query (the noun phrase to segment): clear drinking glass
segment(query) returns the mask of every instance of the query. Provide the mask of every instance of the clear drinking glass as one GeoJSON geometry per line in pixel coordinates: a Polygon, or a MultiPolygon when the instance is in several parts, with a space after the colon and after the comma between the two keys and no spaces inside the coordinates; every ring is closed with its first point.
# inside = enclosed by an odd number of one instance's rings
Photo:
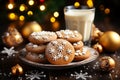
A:
{"type": "Polygon", "coordinates": [[[65,19],[66,29],[74,30],[78,30],[82,35],[83,37],[83,41],[86,46],[90,46],[91,40],[92,25],[94,20],[95,12],[95,8],[89,8],[85,6],[83,6],[80,8],[75,8],[75,7],[71,5],[69,6],[65,6],[64,11],[64,15],[65,19]]]}

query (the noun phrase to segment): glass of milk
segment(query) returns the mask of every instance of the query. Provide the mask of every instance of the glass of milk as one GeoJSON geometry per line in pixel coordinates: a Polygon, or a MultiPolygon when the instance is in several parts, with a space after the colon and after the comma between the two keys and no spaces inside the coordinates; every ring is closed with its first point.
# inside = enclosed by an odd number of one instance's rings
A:
{"type": "Polygon", "coordinates": [[[71,6],[66,6],[64,9],[64,15],[65,19],[66,29],[74,30],[78,30],[82,35],[83,37],[83,41],[85,45],[90,46],[91,39],[92,25],[94,20],[95,12],[95,8],[88,8],[85,6],[80,7],[82,8],[75,8],[74,6],[70,5],[71,6]]]}

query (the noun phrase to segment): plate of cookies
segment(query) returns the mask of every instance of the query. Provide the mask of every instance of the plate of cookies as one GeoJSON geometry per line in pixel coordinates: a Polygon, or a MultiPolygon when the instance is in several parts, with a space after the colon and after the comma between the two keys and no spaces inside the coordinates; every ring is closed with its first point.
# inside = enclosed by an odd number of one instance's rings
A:
{"type": "Polygon", "coordinates": [[[20,60],[21,60],[26,63],[32,66],[34,66],[47,69],[61,69],[70,68],[86,64],[95,60],[99,55],[99,53],[94,49],[90,47],[84,45],[82,41],[82,36],[78,31],[72,30],[60,30],[55,32],[49,31],[33,32],[28,38],[30,42],[21,50],[20,49],[19,56],[20,60]]]}

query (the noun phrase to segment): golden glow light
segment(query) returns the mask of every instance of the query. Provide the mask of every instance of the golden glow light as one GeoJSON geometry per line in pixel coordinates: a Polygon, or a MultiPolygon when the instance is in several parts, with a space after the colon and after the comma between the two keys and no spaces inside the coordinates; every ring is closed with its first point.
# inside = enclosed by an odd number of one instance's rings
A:
{"type": "Polygon", "coordinates": [[[59,12],[55,11],[57,12],[54,12],[53,16],[54,14],[54,17],[58,17],[59,16],[59,12]]]}
{"type": "Polygon", "coordinates": [[[19,8],[20,11],[25,11],[26,7],[25,9],[25,4],[21,4],[19,8]]]}
{"type": "Polygon", "coordinates": [[[75,7],[79,7],[80,5],[80,3],[79,2],[75,2],[74,5],[75,7]]]}
{"type": "Polygon", "coordinates": [[[19,18],[20,21],[24,21],[25,18],[22,14],[19,18]]]}
{"type": "Polygon", "coordinates": [[[56,20],[53,24],[52,22],[52,29],[55,31],[59,29],[60,25],[61,24],[57,21],[56,20]]]}
{"type": "Polygon", "coordinates": [[[51,17],[50,19],[50,23],[51,21],[52,23],[56,21],[57,20],[53,17],[51,17]]]}
{"type": "Polygon", "coordinates": [[[110,13],[110,9],[108,8],[107,8],[104,10],[105,14],[109,14],[110,13]]]}
{"type": "Polygon", "coordinates": [[[33,15],[33,12],[32,11],[28,11],[27,13],[29,16],[33,15]]]}
{"type": "Polygon", "coordinates": [[[101,11],[104,11],[104,5],[101,4],[100,7],[99,7],[101,11]]]}
{"type": "Polygon", "coordinates": [[[15,13],[11,13],[8,15],[9,19],[14,20],[15,20],[17,19],[17,15],[15,13]]]}
{"type": "Polygon", "coordinates": [[[45,5],[40,5],[39,9],[42,11],[44,11],[46,9],[45,5]]]}
{"type": "Polygon", "coordinates": [[[7,7],[9,8],[7,9],[13,9],[14,8],[14,4],[10,3],[9,3],[7,7]]]}
{"type": "Polygon", "coordinates": [[[34,6],[34,0],[29,0],[28,3],[28,4],[32,6],[33,4],[34,6]]]}
{"type": "Polygon", "coordinates": [[[91,0],[87,0],[87,3],[88,7],[91,7],[89,8],[93,7],[93,1],[91,0]]]}

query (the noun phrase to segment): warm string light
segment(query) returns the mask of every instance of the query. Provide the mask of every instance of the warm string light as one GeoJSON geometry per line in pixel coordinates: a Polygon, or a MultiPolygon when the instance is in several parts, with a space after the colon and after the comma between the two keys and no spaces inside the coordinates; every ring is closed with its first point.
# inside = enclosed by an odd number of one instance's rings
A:
{"type": "Polygon", "coordinates": [[[56,21],[55,17],[51,17],[50,19],[50,23],[51,21],[52,23],[56,21]]]}
{"type": "Polygon", "coordinates": [[[59,12],[56,11],[53,13],[54,17],[58,17],[59,16],[59,12]]]}
{"type": "Polygon", "coordinates": [[[7,8],[11,10],[12,9],[14,8],[14,4],[13,3],[9,3],[7,6],[7,8]]]}
{"type": "Polygon", "coordinates": [[[41,10],[39,11],[44,11],[46,9],[45,5],[40,5],[39,9],[41,10]]]}
{"type": "Polygon", "coordinates": [[[20,21],[24,21],[25,19],[25,18],[22,14],[19,18],[20,21]]]}
{"type": "Polygon", "coordinates": [[[109,14],[110,13],[110,9],[108,8],[107,8],[104,10],[105,14],[109,14]]]}
{"type": "Polygon", "coordinates": [[[79,7],[80,7],[80,3],[79,2],[75,2],[74,5],[76,8],[79,7]]]}
{"type": "Polygon", "coordinates": [[[12,20],[17,20],[17,15],[15,13],[11,13],[9,14],[8,15],[9,19],[12,20]]]}
{"type": "MultiPolygon", "coordinates": [[[[54,13],[53,11],[53,17],[51,17],[49,18],[51,23],[54,23],[54,26],[57,26],[58,24],[58,22],[56,22],[56,18],[59,17],[59,12],[55,11],[54,13]]],[[[17,20],[17,18],[18,18],[16,14],[12,12],[12,14],[11,12],[8,16],[10,20],[17,20]]],[[[19,10],[22,12],[26,10],[27,8],[28,7],[24,4],[22,4],[19,6],[19,10]]],[[[46,7],[44,4],[43,4],[39,6],[40,11],[45,11],[46,7]]],[[[28,5],[32,6],[32,4],[33,6],[35,2],[33,1],[35,0],[28,0],[28,5]]],[[[10,3],[9,5],[8,3],[8,9],[13,9],[14,8],[14,4],[10,3]]],[[[27,14],[28,16],[32,16],[33,15],[33,11],[29,10],[28,9],[27,14]]],[[[24,21],[25,20],[25,16],[21,15],[20,14],[19,19],[20,21],[24,21]]],[[[80,6],[80,4],[81,3],[77,2],[76,1],[75,6],[80,6]]],[[[40,0],[41,4],[42,3],[46,0],[40,0]]]]}
{"type": "Polygon", "coordinates": [[[30,6],[34,5],[34,0],[29,0],[28,3],[30,6]]]}
{"type": "Polygon", "coordinates": [[[27,12],[28,16],[32,16],[33,15],[33,11],[29,11],[27,12]]]}
{"type": "Polygon", "coordinates": [[[19,8],[19,9],[22,13],[24,10],[25,12],[26,6],[25,4],[21,4],[19,8]]]}
{"type": "Polygon", "coordinates": [[[93,1],[91,0],[87,0],[87,3],[88,7],[91,7],[89,8],[93,7],[93,1]]]}
{"type": "Polygon", "coordinates": [[[56,21],[52,23],[52,28],[55,32],[56,31],[59,29],[60,25],[61,24],[57,21],[56,21]]]}

